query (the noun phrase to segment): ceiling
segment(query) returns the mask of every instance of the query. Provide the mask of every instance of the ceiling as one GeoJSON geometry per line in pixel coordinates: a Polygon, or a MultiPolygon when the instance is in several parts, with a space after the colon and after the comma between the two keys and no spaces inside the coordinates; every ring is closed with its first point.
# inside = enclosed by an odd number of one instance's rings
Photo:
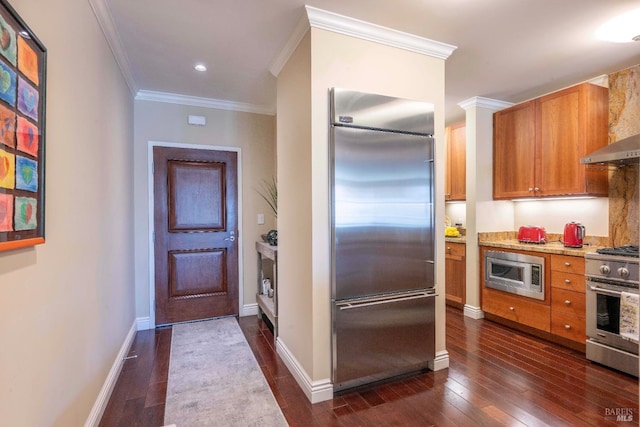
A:
{"type": "Polygon", "coordinates": [[[596,40],[594,33],[599,25],[619,14],[640,7],[639,0],[295,0],[114,0],[90,0],[130,87],[134,93],[157,92],[202,98],[271,113],[275,113],[276,77],[268,70],[304,15],[306,5],[458,47],[445,62],[446,123],[450,124],[464,120],[464,112],[457,104],[475,95],[515,103],[640,63],[640,42],[618,44],[596,40]],[[193,67],[199,61],[209,66],[205,73],[196,72],[193,67]]]}

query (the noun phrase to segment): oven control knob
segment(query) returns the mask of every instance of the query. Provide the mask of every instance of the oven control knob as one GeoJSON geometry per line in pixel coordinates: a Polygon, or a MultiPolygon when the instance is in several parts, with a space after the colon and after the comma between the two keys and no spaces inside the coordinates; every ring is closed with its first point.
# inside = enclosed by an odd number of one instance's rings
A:
{"type": "Polygon", "coordinates": [[[618,275],[623,278],[627,278],[629,275],[629,271],[628,269],[624,267],[620,267],[617,271],[618,275]]]}
{"type": "Polygon", "coordinates": [[[606,275],[610,274],[610,267],[607,265],[602,265],[599,267],[600,273],[606,275]]]}

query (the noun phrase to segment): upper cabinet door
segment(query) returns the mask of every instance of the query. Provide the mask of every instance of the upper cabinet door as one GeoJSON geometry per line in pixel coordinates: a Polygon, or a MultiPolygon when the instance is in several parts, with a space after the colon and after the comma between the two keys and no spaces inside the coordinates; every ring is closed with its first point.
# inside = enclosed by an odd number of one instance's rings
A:
{"type": "Polygon", "coordinates": [[[581,192],[580,182],[584,182],[584,168],[580,165],[579,160],[581,151],[579,141],[585,137],[581,135],[580,116],[580,101],[581,95],[579,87],[575,87],[540,98],[537,103],[536,118],[537,158],[535,174],[536,196],[575,194],[581,192]]]}
{"type": "Polygon", "coordinates": [[[466,127],[463,123],[446,128],[447,159],[446,180],[446,189],[445,200],[450,201],[462,201],[466,200],[466,127]]]}
{"type": "Polygon", "coordinates": [[[608,196],[607,170],[580,165],[580,158],[608,143],[608,88],[586,83],[505,109],[494,114],[494,199],[508,199],[529,197],[588,196],[608,196]]]}
{"type": "Polygon", "coordinates": [[[509,199],[533,196],[535,184],[534,180],[535,148],[535,103],[531,101],[499,111],[494,114],[494,160],[493,173],[494,199],[509,199]]]}
{"type": "Polygon", "coordinates": [[[604,171],[588,171],[587,166],[579,163],[579,159],[594,150],[607,144],[608,140],[608,89],[590,84],[583,84],[542,97],[537,101],[536,118],[537,161],[535,182],[538,189],[535,196],[592,195],[607,195],[607,177],[604,171]]]}

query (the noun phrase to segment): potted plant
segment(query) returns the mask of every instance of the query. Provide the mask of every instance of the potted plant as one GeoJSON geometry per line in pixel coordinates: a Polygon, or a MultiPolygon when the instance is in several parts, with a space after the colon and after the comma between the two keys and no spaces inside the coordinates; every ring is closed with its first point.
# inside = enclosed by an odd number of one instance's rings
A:
{"type": "MultiPolygon", "coordinates": [[[[275,176],[269,181],[263,180],[263,185],[261,191],[258,192],[272,210],[276,219],[277,219],[277,182],[275,176]]],[[[270,245],[275,246],[277,245],[277,230],[273,229],[275,230],[270,230],[267,234],[263,236],[263,239],[267,241],[270,245]]]]}

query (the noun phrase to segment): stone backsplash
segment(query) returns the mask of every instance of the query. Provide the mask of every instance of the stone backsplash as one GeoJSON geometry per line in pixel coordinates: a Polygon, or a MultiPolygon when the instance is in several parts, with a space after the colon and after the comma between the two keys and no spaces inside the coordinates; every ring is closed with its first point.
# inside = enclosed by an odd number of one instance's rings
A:
{"type": "MultiPolygon", "coordinates": [[[[620,168],[610,172],[609,183],[609,237],[613,246],[628,244],[639,244],[639,228],[640,202],[639,189],[640,185],[639,170],[638,165],[630,167],[620,168]]],[[[640,64],[627,69],[613,73],[608,76],[609,84],[609,144],[640,133],[640,64]]]]}

